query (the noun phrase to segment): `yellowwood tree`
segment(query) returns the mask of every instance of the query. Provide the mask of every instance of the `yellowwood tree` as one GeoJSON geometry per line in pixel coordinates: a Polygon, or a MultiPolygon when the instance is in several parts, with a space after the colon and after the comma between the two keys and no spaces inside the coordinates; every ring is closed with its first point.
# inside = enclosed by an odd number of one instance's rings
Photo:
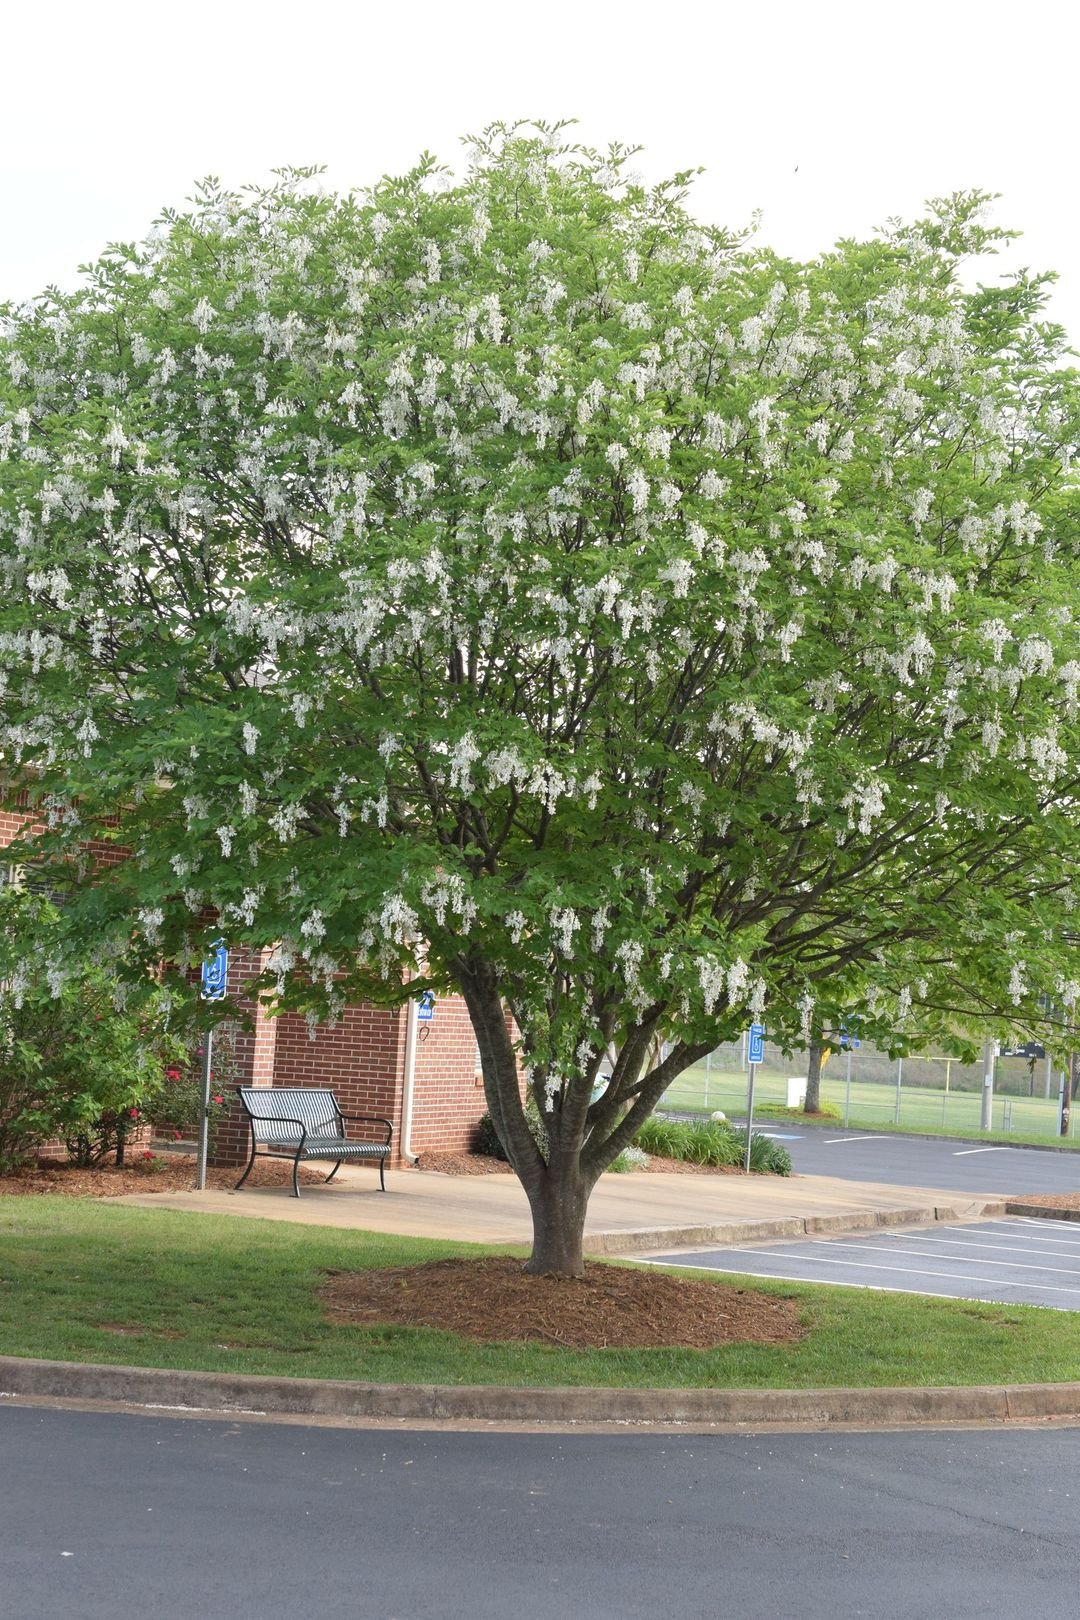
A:
{"type": "Polygon", "coordinates": [[[1069,932],[1077,842],[1078,545],[1072,458],[1078,429],[1076,380],[1061,367],[1062,333],[1041,322],[1042,278],[965,291],[960,261],[995,245],[978,194],[932,204],[927,218],[797,264],[689,215],[686,176],[647,190],[629,173],[630,152],[576,148],[560,127],[489,131],[457,180],[429,161],[362,194],[328,195],[302,170],[239,196],[205,183],[187,213],[166,213],[145,243],[110,247],[77,289],[6,309],[0,339],[0,741],[9,787],[26,789],[46,822],[28,849],[73,888],[63,925],[138,995],[150,962],[197,962],[213,935],[278,949],[263,994],[325,1017],[354,992],[392,1002],[427,984],[463,994],[478,1036],[488,1105],[535,1214],[534,1270],[577,1273],[589,1191],[680,1071],[755,1017],[782,1043],[857,1014],[864,1032],[947,1031],[981,1018],[1035,1020],[1041,991],[1070,1017],[1079,978],[1069,932]],[[91,832],[122,842],[132,856],[79,884],[81,847],[91,832]],[[519,1102],[518,1059],[547,1126],[547,1151],[534,1142],[519,1102]],[[617,1058],[602,1096],[594,1083],[606,1053],[617,1058]]]}

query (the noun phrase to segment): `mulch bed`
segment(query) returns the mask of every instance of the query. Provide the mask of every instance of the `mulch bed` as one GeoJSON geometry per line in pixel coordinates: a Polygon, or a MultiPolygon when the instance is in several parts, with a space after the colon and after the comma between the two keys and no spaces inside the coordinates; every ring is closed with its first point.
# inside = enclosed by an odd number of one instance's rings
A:
{"type": "Polygon", "coordinates": [[[587,1263],[584,1279],[528,1275],[517,1258],[499,1256],[474,1260],[444,1260],[418,1266],[361,1272],[332,1272],[319,1294],[332,1322],[368,1326],[389,1323],[437,1329],[484,1342],[540,1342],[571,1349],[612,1348],[711,1348],[735,1342],[790,1344],[804,1336],[797,1302],[713,1282],[678,1279],[658,1272],[587,1263]]]}
{"type": "MultiPolygon", "coordinates": [[[[189,1154],[168,1154],[155,1157],[153,1162],[139,1158],[119,1169],[109,1163],[92,1169],[80,1169],[54,1161],[40,1161],[38,1165],[21,1168],[0,1177],[0,1195],[58,1194],[77,1197],[104,1198],[137,1193],[169,1193],[193,1190],[196,1176],[195,1159],[189,1154]]],[[[291,1185],[291,1166],[286,1161],[256,1161],[244,1188],[291,1185]]],[[[208,1168],[207,1187],[228,1190],[234,1188],[241,1168],[208,1168]]],[[[325,1180],[326,1173],[301,1165],[299,1175],[300,1183],[317,1183],[325,1180]]]]}
{"type": "MultiPolygon", "coordinates": [[[[436,1172],[456,1176],[499,1174],[513,1174],[510,1165],[502,1160],[477,1154],[422,1153],[415,1168],[421,1171],[436,1172]]],[[[745,1173],[741,1166],[714,1166],[697,1164],[650,1155],[648,1164],[622,1174],[666,1173],[721,1175],[741,1175],[745,1173]]]]}
{"type": "Polygon", "coordinates": [[[1010,1198],[1009,1203],[1016,1203],[1023,1202],[1040,1207],[1051,1207],[1074,1210],[1080,1210],[1080,1192],[1069,1192],[1071,1193],[1019,1195],[1010,1198]]]}

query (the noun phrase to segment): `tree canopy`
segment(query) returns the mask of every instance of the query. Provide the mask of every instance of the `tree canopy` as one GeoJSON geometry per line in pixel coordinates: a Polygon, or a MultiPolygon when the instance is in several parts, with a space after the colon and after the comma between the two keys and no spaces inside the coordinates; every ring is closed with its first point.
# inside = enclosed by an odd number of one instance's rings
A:
{"type": "Polygon", "coordinates": [[[587,1192],[682,1068],[756,1017],[782,1045],[805,1039],[813,1021],[858,1017],[868,1034],[955,1037],[980,1019],[1035,1025],[1043,992],[1069,1017],[1079,992],[1075,929],[1080,584],[1075,455],[1080,399],[1059,330],[1041,319],[1047,278],[1028,274],[967,291],[960,267],[1001,239],[978,192],[932,203],[927,216],[798,264],[688,213],[686,174],[649,190],[632,175],[629,149],[590,152],[556,127],[489,130],[457,179],[429,160],[360,194],[327,195],[308,170],[236,196],[208,180],[185,213],[165,213],[146,242],[111,246],[77,289],[4,310],[0,332],[0,743],[8,785],[26,788],[48,821],[32,852],[71,876],[90,830],[130,847],[133,857],[74,887],[66,925],[134,984],[151,960],[198,961],[213,933],[276,949],[265,994],[323,1016],[354,991],[393,1002],[426,984],[463,993],[477,1033],[490,1109],[537,1216],[536,1266],[576,1269],[587,1192]],[[508,1014],[548,1133],[545,1154],[522,1117],[508,1014]],[[606,1092],[594,1094],[605,1055],[615,1062],[606,1092]]]}

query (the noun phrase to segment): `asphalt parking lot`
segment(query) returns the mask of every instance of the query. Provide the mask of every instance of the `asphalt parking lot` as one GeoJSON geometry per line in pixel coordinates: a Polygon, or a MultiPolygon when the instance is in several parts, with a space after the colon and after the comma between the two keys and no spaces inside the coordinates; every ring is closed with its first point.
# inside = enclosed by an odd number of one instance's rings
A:
{"type": "Polygon", "coordinates": [[[760,1131],[781,1141],[791,1154],[795,1172],[940,1189],[1011,1195],[1080,1191],[1080,1153],[952,1139],[928,1139],[915,1136],[791,1125],[762,1121],[760,1131]]]}
{"type": "Polygon", "coordinates": [[[1032,1218],[1012,1217],[992,1221],[949,1226],[889,1229],[854,1237],[677,1251],[649,1257],[649,1262],[692,1267],[728,1274],[870,1288],[997,1303],[1037,1305],[1066,1310],[1080,1310],[1080,1224],[1032,1218]]]}

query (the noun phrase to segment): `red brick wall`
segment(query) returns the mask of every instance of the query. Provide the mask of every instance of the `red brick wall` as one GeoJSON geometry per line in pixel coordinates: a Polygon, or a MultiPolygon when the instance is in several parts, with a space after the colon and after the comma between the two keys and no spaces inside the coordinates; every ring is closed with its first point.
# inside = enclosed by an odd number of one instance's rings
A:
{"type": "MultiPolygon", "coordinates": [[[[405,1023],[400,1013],[360,1003],[345,1008],[336,1027],[317,1026],[311,1039],[305,1018],[288,1012],[275,1021],[279,1025],[274,1070],[274,1085],[328,1087],[334,1091],[344,1113],[386,1116],[394,1127],[394,1157],[399,1157],[401,1129],[401,1092],[405,1023]]],[[[359,1126],[351,1128],[349,1134],[370,1139],[373,1133],[359,1126]]]]}
{"type": "Polygon", "coordinates": [[[414,1153],[461,1152],[469,1150],[475,1124],[486,1109],[475,1038],[464,1001],[458,996],[438,997],[430,1022],[418,1022],[411,1144],[414,1153]]]}

